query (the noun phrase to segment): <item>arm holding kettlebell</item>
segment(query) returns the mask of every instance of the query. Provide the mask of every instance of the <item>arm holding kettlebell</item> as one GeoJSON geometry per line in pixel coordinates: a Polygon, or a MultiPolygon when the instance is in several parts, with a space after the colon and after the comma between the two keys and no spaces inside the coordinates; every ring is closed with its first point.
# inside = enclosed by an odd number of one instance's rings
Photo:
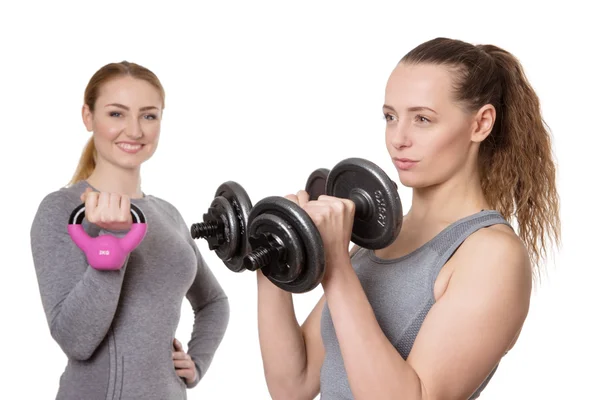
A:
{"type": "MultiPolygon", "coordinates": [[[[89,266],[86,256],[73,242],[65,226],[69,215],[77,202],[71,195],[63,191],[57,191],[46,196],[40,204],[32,224],[30,233],[32,254],[42,301],[51,334],[69,358],[80,360],[88,360],[105,337],[111,325],[118,303],[128,256],[120,269],[107,271],[97,270],[89,266]]],[[[109,221],[115,220],[117,213],[122,211],[120,207],[113,207],[110,212],[110,195],[103,194],[90,197],[82,195],[81,200],[86,200],[86,216],[105,220],[99,234],[121,235],[109,221]]],[[[127,226],[121,225],[119,231],[127,226]]]]}

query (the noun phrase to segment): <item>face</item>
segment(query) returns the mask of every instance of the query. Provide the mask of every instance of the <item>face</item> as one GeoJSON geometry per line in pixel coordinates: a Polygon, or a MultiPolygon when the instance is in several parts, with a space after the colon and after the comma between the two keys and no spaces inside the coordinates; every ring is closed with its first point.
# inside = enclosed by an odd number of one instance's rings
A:
{"type": "Polygon", "coordinates": [[[137,168],[154,154],[159,141],[162,110],[162,102],[159,91],[148,82],[127,76],[109,81],[103,84],[100,89],[93,114],[85,104],[83,110],[83,119],[88,131],[93,132],[94,142],[97,151],[98,163],[107,162],[115,166],[125,169],[133,169],[137,168]]]}
{"type": "Polygon", "coordinates": [[[475,113],[465,111],[452,97],[452,72],[443,66],[427,64],[407,65],[401,63],[393,71],[387,83],[383,110],[386,121],[386,146],[399,174],[399,178],[403,185],[414,188],[420,188],[439,184],[470,167],[474,169],[478,145],[491,130],[493,123],[493,107],[487,106],[475,113]]]}

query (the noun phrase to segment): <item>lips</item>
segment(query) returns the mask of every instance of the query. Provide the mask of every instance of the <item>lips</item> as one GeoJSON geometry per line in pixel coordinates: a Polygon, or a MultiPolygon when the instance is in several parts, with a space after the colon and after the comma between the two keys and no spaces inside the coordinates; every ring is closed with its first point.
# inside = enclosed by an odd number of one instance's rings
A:
{"type": "Polygon", "coordinates": [[[142,149],[144,145],[139,143],[125,142],[120,142],[116,144],[120,149],[128,153],[133,154],[137,153],[138,152],[142,149]]]}
{"type": "Polygon", "coordinates": [[[394,158],[393,161],[397,169],[402,170],[404,171],[409,170],[415,166],[418,162],[418,161],[406,158],[394,158]]]}

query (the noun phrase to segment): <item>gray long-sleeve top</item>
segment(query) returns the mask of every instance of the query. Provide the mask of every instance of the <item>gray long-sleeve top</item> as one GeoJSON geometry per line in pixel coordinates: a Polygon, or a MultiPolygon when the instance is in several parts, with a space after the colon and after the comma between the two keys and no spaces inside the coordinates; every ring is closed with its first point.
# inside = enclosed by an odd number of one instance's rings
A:
{"type": "MultiPolygon", "coordinates": [[[[80,196],[89,185],[83,180],[68,188],[63,188],[49,194],[41,201],[31,227],[31,248],[42,302],[52,336],[67,356],[68,363],[61,377],[57,399],[116,400],[177,400],[186,399],[186,389],[196,386],[207,370],[224,336],[229,320],[229,302],[223,290],[201,255],[182,217],[176,208],[165,200],[149,195],[130,201],[144,212],[148,228],[144,241],[129,255],[122,269],[114,271],[96,270],[88,265],[85,255],[74,243],[67,232],[67,225],[71,212],[80,202],[80,196]],[[172,359],[173,341],[179,321],[182,302],[186,296],[194,311],[194,324],[187,351],[196,365],[197,380],[189,384],[177,376],[172,359]]],[[[118,232],[106,232],[84,220],[83,226],[91,237],[103,234],[123,234],[118,232]]]]}

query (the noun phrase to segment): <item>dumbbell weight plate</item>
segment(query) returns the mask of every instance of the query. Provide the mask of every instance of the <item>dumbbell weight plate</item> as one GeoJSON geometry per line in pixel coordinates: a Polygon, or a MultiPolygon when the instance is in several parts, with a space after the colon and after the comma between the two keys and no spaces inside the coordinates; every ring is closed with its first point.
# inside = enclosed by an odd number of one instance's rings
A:
{"type": "MultiPolygon", "coordinates": [[[[253,232],[255,224],[264,225],[258,217],[262,215],[274,215],[273,221],[277,220],[288,225],[280,229],[293,231],[299,240],[298,249],[303,250],[302,258],[303,262],[298,277],[290,282],[282,282],[267,274],[271,271],[264,271],[265,275],[273,284],[286,291],[293,293],[304,293],[310,291],[320,284],[325,271],[325,257],[323,244],[318,229],[308,214],[297,204],[285,198],[277,196],[270,196],[261,200],[252,208],[248,220],[249,232],[253,232]]],[[[261,231],[263,233],[269,232],[277,235],[279,229],[274,229],[265,224],[261,231]]]]}
{"type": "Polygon", "coordinates": [[[238,249],[238,245],[240,240],[240,229],[233,206],[229,200],[222,196],[216,196],[211,203],[208,211],[204,216],[204,221],[207,222],[216,220],[220,220],[223,231],[209,241],[209,248],[215,251],[218,257],[226,263],[234,256],[238,249]],[[219,246],[213,247],[217,242],[219,246]]]}
{"type": "Polygon", "coordinates": [[[223,244],[214,250],[217,255],[229,269],[235,272],[240,272],[243,268],[242,261],[248,250],[247,233],[247,223],[252,204],[250,199],[244,188],[239,184],[233,181],[229,181],[222,184],[217,188],[213,202],[219,208],[223,210],[223,215],[226,220],[229,227],[229,232],[224,232],[228,240],[223,244]]]}
{"type": "Polygon", "coordinates": [[[262,266],[261,270],[271,281],[279,283],[289,283],[297,279],[300,275],[304,266],[304,252],[302,246],[303,242],[288,222],[275,213],[269,212],[265,212],[252,219],[252,223],[249,227],[249,242],[253,248],[256,248],[264,243],[274,240],[283,249],[282,254],[271,258],[267,264],[262,266]],[[258,240],[254,240],[262,235],[266,235],[258,240]]]}
{"type": "Polygon", "coordinates": [[[400,231],[402,223],[402,207],[396,185],[382,169],[372,162],[361,158],[348,158],[336,164],[329,174],[326,185],[326,192],[332,196],[351,199],[355,197],[362,199],[363,207],[362,216],[357,204],[351,240],[358,246],[374,250],[384,248],[393,243],[400,231]]]}
{"type": "Polygon", "coordinates": [[[309,195],[309,200],[317,200],[320,195],[326,194],[326,181],[329,174],[330,170],[325,168],[321,168],[312,172],[307,180],[305,190],[309,195]]]}

